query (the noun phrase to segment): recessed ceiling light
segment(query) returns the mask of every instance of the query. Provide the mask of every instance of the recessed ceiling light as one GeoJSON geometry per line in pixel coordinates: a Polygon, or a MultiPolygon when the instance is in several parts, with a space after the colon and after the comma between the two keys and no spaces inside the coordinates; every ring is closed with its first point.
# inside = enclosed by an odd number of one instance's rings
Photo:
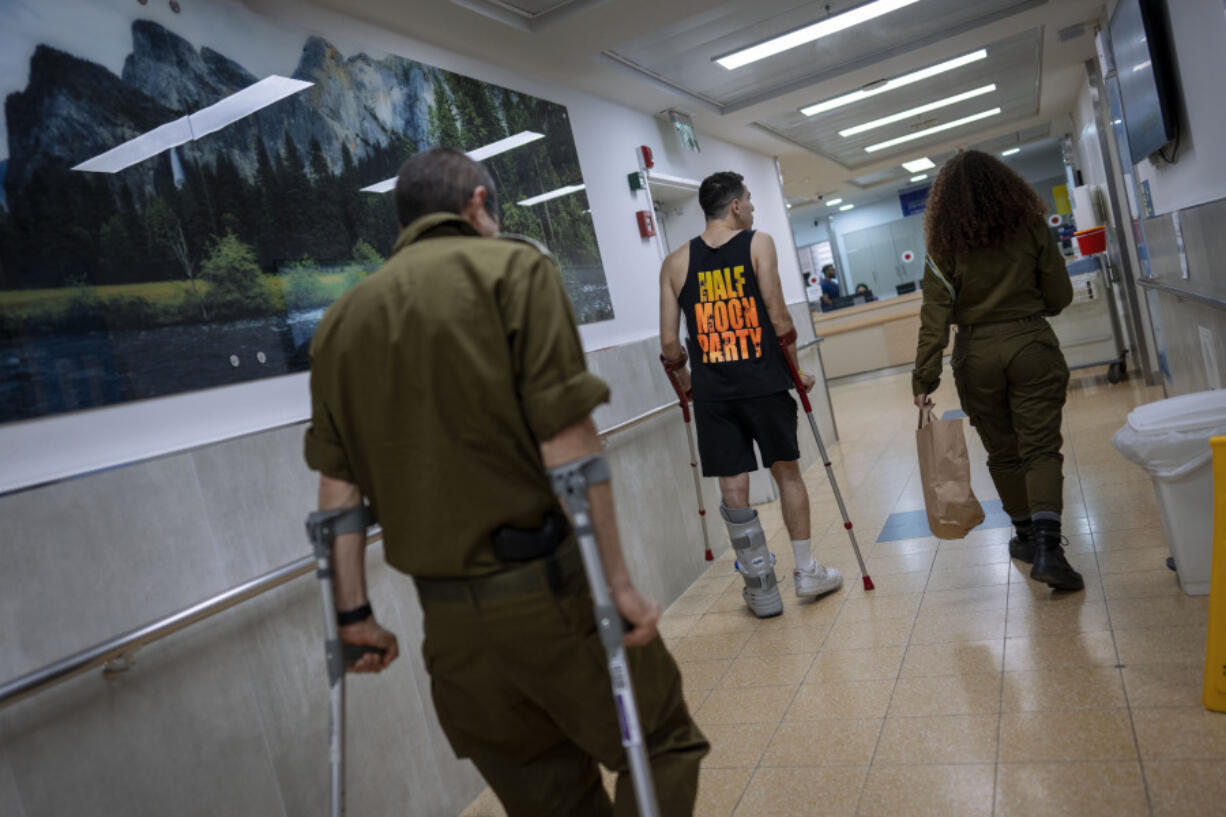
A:
{"type": "Polygon", "coordinates": [[[912,117],[981,96],[995,91],[997,87],[994,83],[906,110],[837,132],[840,136],[845,138],[912,117]]]}
{"type": "MultiPolygon", "coordinates": [[[[538,140],[544,138],[544,134],[526,130],[470,151],[466,155],[474,161],[481,161],[538,140]]],[[[389,192],[395,188],[397,177],[393,177],[362,188],[360,192],[381,193],[389,192]]]]}
{"type": "Polygon", "coordinates": [[[872,96],[909,85],[922,80],[986,58],[987,49],[980,50],[892,79],[879,86],[869,89],[862,89],[799,109],[806,116],[810,116],[860,101],[872,96]]]}
{"type": "Polygon", "coordinates": [[[848,211],[854,208],[854,204],[849,203],[839,207],[839,211],[842,212],[848,211]]]}
{"type": "Polygon", "coordinates": [[[909,181],[911,183],[919,182],[927,179],[929,174],[923,173],[911,177],[909,181]]]}
{"type": "Polygon", "coordinates": [[[724,68],[732,70],[814,41],[829,35],[839,32],[918,2],[918,0],[875,0],[843,13],[835,15],[714,60],[724,68]]]}
{"type": "Polygon", "coordinates": [[[841,204],[844,200],[841,198],[835,198],[829,200],[825,202],[826,206],[835,206],[841,204]]]}
{"type": "Polygon", "coordinates": [[[1002,109],[998,107],[976,114],[879,143],[865,147],[865,152],[871,153],[925,137],[934,134],[949,130],[1000,114],[1002,109]]]}
{"type": "Polygon", "coordinates": [[[550,200],[584,190],[585,184],[578,184],[563,187],[532,197],[521,200],[517,203],[521,206],[532,206],[550,200]]]}
{"type": "Polygon", "coordinates": [[[1004,157],[1010,156],[1019,153],[1021,149],[1020,147],[1015,147],[1002,151],[1000,155],[1004,157]]]}
{"type": "Polygon", "coordinates": [[[931,169],[937,166],[927,157],[922,157],[918,159],[902,163],[902,166],[911,173],[915,173],[931,169]]]}

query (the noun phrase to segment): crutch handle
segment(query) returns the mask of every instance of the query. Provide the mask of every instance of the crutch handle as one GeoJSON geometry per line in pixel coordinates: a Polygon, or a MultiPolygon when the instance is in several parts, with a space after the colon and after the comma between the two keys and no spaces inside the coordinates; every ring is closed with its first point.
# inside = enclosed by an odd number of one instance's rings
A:
{"type": "Polygon", "coordinates": [[[381,657],[386,654],[386,649],[367,645],[362,645],[342,643],[342,654],[346,668],[350,668],[366,655],[372,653],[381,657]]]}
{"type": "Polygon", "coordinates": [[[682,357],[677,361],[668,361],[662,353],[659,357],[667,376],[679,400],[679,404],[683,414],[684,421],[689,423],[691,419],[689,407],[689,395],[683,391],[675,375],[675,371],[684,366],[688,359],[683,350],[682,357]]]}
{"type": "Polygon", "coordinates": [[[797,332],[793,329],[778,338],[783,358],[806,413],[812,413],[812,408],[804,384],[795,365],[787,352],[787,347],[797,340],[797,332]]]}

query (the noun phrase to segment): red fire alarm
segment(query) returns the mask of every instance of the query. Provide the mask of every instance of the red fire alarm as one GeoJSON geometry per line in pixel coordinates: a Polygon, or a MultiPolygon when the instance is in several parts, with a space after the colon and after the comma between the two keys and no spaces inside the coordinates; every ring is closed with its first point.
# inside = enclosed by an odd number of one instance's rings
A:
{"type": "Polygon", "coordinates": [[[641,166],[645,171],[654,167],[654,162],[653,153],[650,147],[646,145],[642,145],[638,149],[641,166]]]}
{"type": "Polygon", "coordinates": [[[636,212],[636,217],[641,238],[649,238],[656,235],[656,231],[654,221],[652,214],[649,210],[640,210],[636,212]]]}

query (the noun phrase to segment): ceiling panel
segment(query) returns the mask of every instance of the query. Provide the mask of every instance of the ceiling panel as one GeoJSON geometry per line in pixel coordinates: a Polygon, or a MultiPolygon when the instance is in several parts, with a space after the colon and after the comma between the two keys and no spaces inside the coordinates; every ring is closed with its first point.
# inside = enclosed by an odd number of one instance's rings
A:
{"type": "Polygon", "coordinates": [[[759,101],[855,67],[875,62],[1042,3],[1046,0],[924,0],[814,42],[731,71],[719,66],[714,59],[804,26],[826,17],[819,10],[823,5],[833,16],[865,4],[859,0],[833,0],[825,4],[792,0],[758,0],[752,3],[727,2],[621,45],[606,53],[622,62],[721,107],[732,108],[759,101]]]}
{"type": "Polygon", "coordinates": [[[489,0],[492,4],[501,6],[529,18],[540,16],[554,11],[570,4],[574,0],[489,0]]]}
{"type": "MultiPolygon", "coordinates": [[[[884,158],[922,155],[924,146],[947,141],[964,129],[951,129],[869,154],[864,148],[999,107],[1000,114],[963,127],[969,133],[1035,114],[1039,107],[1042,31],[1037,28],[987,45],[987,58],[879,95],[807,118],[796,109],[758,121],[761,126],[793,142],[852,169],[879,162],[884,158]],[[995,91],[847,137],[839,136],[840,131],[991,84],[998,86],[995,91]]],[[[856,90],[850,87],[837,91],[836,96],[856,90]]]]}

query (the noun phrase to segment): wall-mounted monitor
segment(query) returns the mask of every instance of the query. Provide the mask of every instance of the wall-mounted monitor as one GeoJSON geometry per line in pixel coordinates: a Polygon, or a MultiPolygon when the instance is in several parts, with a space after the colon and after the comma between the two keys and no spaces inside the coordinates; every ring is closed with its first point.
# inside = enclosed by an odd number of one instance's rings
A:
{"type": "Polygon", "coordinates": [[[1175,137],[1177,126],[1174,107],[1175,100],[1172,63],[1163,4],[1157,0],[1120,0],[1111,18],[1109,29],[1124,112],[1124,118],[1133,164],[1138,163],[1161,148],[1175,137]]]}

